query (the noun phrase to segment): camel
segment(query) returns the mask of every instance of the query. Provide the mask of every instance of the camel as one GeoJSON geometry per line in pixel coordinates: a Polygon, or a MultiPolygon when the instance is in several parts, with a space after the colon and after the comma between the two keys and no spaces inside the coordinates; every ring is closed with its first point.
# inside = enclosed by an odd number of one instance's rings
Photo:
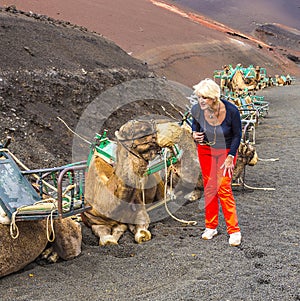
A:
{"type": "Polygon", "coordinates": [[[244,76],[241,70],[236,70],[230,81],[228,83],[228,87],[230,91],[235,92],[243,91],[248,90],[246,91],[251,91],[256,89],[256,83],[254,82],[252,82],[248,84],[246,84],[244,76]]]}
{"type": "Polygon", "coordinates": [[[288,74],[287,73],[286,79],[286,83],[287,85],[291,85],[292,83],[292,77],[288,74]]]}
{"type": "Polygon", "coordinates": [[[171,149],[176,143],[183,151],[182,159],[176,171],[180,176],[180,185],[185,186],[192,184],[193,178],[197,180],[200,169],[194,167],[198,165],[195,145],[189,131],[177,123],[166,120],[131,120],[126,123],[115,134],[117,141],[116,163],[112,166],[95,153],[89,166],[86,179],[85,200],[92,209],[81,214],[83,222],[92,229],[93,233],[98,237],[100,246],[116,244],[127,228],[134,234],[134,238],[137,243],[141,243],[151,239],[151,234],[149,230],[150,219],[146,208],[147,204],[159,201],[164,198],[164,183],[162,177],[159,173],[145,175],[149,162],[155,159],[162,149],[171,149]]]}
{"type": "MultiPolygon", "coordinates": [[[[34,221],[22,221],[17,223],[19,234],[17,238],[13,238],[11,234],[9,225],[0,223],[0,278],[20,270],[40,256],[45,249],[48,243],[47,234],[46,220],[34,221]]],[[[51,245],[51,251],[57,252],[55,254],[51,254],[56,261],[59,257],[65,260],[71,259],[77,256],[81,253],[81,245],[82,237],[80,224],[69,218],[54,220],[53,226],[54,226],[55,239],[51,245]]],[[[50,254],[49,249],[47,253],[48,257],[50,254]]]]}
{"type": "Polygon", "coordinates": [[[230,67],[228,65],[224,65],[223,67],[222,65],[223,70],[222,75],[220,81],[220,87],[223,94],[225,91],[225,87],[228,87],[228,84],[230,80],[229,78],[230,74],[230,67]]]}
{"type": "Polygon", "coordinates": [[[277,86],[281,86],[285,85],[285,81],[283,77],[278,75],[277,73],[275,76],[275,81],[277,86]]]}
{"type": "Polygon", "coordinates": [[[248,72],[254,75],[253,79],[244,75],[242,66],[239,63],[234,70],[230,66],[226,65],[223,66],[223,74],[220,83],[221,90],[223,94],[226,88],[233,92],[238,92],[248,90],[246,91],[258,90],[263,88],[267,85],[263,75],[261,74],[259,66],[253,67],[248,72]]]}
{"type": "Polygon", "coordinates": [[[278,86],[291,85],[292,81],[292,79],[290,75],[288,74],[286,77],[282,75],[278,76],[280,75],[275,75],[275,80],[276,86],[278,86]]]}
{"type": "Polygon", "coordinates": [[[272,78],[273,77],[268,77],[267,80],[267,84],[265,84],[269,87],[270,87],[274,86],[274,82],[272,78]]]}
{"type": "Polygon", "coordinates": [[[248,82],[249,85],[254,84],[256,85],[255,90],[260,90],[266,87],[267,86],[267,82],[264,75],[262,75],[260,70],[260,66],[256,66],[255,69],[255,75],[253,79],[250,79],[252,80],[248,82]]]}
{"type": "Polygon", "coordinates": [[[247,165],[252,166],[256,165],[258,161],[258,156],[255,148],[251,143],[245,142],[241,142],[238,149],[238,153],[237,160],[234,171],[233,176],[233,182],[238,182],[241,178],[242,180],[244,170],[247,165]]]}
{"type": "MultiPolygon", "coordinates": [[[[41,219],[37,216],[34,220],[19,220],[18,212],[23,206],[19,204],[19,208],[10,216],[0,204],[0,278],[14,272],[18,271],[36,259],[45,249],[49,241],[51,244],[51,253],[48,249],[44,256],[51,262],[57,261],[59,257],[64,260],[68,260],[78,256],[81,252],[81,245],[82,237],[80,224],[75,221],[71,218],[57,219],[53,219],[49,215],[49,220],[41,219]]],[[[4,153],[9,151],[4,147],[0,153],[0,160],[8,160],[4,153]]],[[[51,210],[54,208],[52,203],[46,203],[51,206],[51,210]]],[[[6,146],[9,144],[10,140],[4,145],[6,146]]],[[[2,181],[2,186],[6,183],[2,181]]],[[[45,195],[45,199],[50,197],[45,195]]],[[[34,183],[32,186],[35,187],[34,183]]]]}

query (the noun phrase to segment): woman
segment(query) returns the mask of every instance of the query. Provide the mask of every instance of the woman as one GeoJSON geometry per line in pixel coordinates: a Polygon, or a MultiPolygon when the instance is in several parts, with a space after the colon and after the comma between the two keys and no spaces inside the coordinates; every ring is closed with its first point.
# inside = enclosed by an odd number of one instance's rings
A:
{"type": "Polygon", "coordinates": [[[211,239],[217,234],[219,203],[221,204],[229,236],[229,244],[232,246],[238,246],[241,242],[241,233],[239,228],[235,202],[232,191],[231,184],[231,179],[236,161],[236,155],[241,139],[241,121],[239,112],[236,106],[225,100],[220,99],[220,87],[211,79],[206,78],[193,87],[195,95],[198,97],[198,103],[193,106],[191,110],[193,118],[192,131],[194,140],[198,143],[197,147],[204,185],[205,207],[205,222],[206,228],[201,238],[208,240],[211,239]]]}

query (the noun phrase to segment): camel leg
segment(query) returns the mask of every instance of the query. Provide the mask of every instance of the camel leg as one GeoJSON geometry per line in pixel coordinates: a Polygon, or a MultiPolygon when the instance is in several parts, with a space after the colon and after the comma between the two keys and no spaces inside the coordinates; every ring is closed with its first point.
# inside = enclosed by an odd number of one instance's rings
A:
{"type": "Polygon", "coordinates": [[[151,232],[148,230],[146,229],[149,228],[144,226],[144,225],[137,225],[136,228],[135,240],[138,244],[139,243],[145,242],[151,240],[151,232]]]}
{"type": "Polygon", "coordinates": [[[53,247],[50,247],[46,249],[42,252],[41,257],[41,258],[46,260],[50,263],[56,263],[60,257],[59,257],[58,253],[53,250],[53,247]]]}
{"type": "Polygon", "coordinates": [[[48,247],[50,248],[47,248],[42,252],[41,257],[42,259],[46,259],[50,256],[53,251],[53,247],[48,247]]]}
{"type": "Polygon", "coordinates": [[[147,231],[148,225],[129,225],[129,227],[130,231],[134,234],[136,243],[140,243],[145,242],[151,240],[151,233],[148,229],[147,231]]]}
{"type": "Polygon", "coordinates": [[[200,189],[194,189],[193,191],[184,196],[184,200],[185,199],[189,201],[195,201],[199,199],[200,199],[202,194],[200,189]]]}
{"type": "Polygon", "coordinates": [[[80,224],[71,218],[66,218],[64,219],[59,219],[55,220],[54,225],[55,235],[55,239],[52,245],[53,247],[53,251],[58,254],[51,256],[50,260],[53,262],[57,261],[57,255],[64,260],[69,260],[74,258],[78,256],[81,252],[82,235],[81,228],[80,224]]]}
{"type": "Polygon", "coordinates": [[[123,224],[121,224],[114,226],[112,229],[112,235],[117,242],[118,242],[120,238],[124,233],[127,229],[128,228],[127,225],[123,224]]]}
{"type": "Polygon", "coordinates": [[[112,233],[112,227],[108,225],[92,225],[92,227],[91,227],[94,234],[99,237],[99,245],[101,246],[110,245],[114,245],[118,244],[117,240],[114,237],[111,233],[112,233]]]}
{"type": "Polygon", "coordinates": [[[134,228],[132,232],[134,233],[136,242],[139,243],[145,242],[151,239],[151,235],[150,231],[148,231],[150,220],[149,216],[145,208],[144,206],[144,208],[138,211],[135,219],[135,223],[134,228]]]}
{"type": "Polygon", "coordinates": [[[195,201],[200,199],[202,195],[203,187],[203,180],[201,174],[198,178],[196,185],[196,187],[189,193],[184,196],[184,200],[185,199],[189,201],[195,201]]]}

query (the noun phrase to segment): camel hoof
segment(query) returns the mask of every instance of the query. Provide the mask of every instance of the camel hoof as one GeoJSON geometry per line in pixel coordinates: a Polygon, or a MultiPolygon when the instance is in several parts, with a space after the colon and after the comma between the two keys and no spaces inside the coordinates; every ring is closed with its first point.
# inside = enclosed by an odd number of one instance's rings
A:
{"type": "Polygon", "coordinates": [[[42,253],[40,257],[40,258],[45,260],[49,263],[56,263],[59,259],[60,258],[57,252],[54,251],[52,247],[45,249],[42,253]]]}
{"type": "Polygon", "coordinates": [[[59,253],[53,252],[52,252],[51,256],[48,257],[47,260],[49,263],[56,263],[59,259],[60,258],[58,254],[59,253]]]}
{"type": "Polygon", "coordinates": [[[195,190],[190,193],[184,196],[184,200],[185,199],[189,201],[193,201],[197,200],[201,198],[201,191],[197,190],[195,190]]]}
{"type": "Polygon", "coordinates": [[[53,251],[53,249],[54,248],[50,247],[46,249],[42,252],[41,257],[42,259],[46,259],[47,260],[51,255],[53,251]]]}
{"type": "Polygon", "coordinates": [[[113,245],[117,245],[118,243],[116,239],[111,235],[106,235],[108,236],[104,236],[100,238],[99,244],[100,246],[113,245]]]}
{"type": "Polygon", "coordinates": [[[138,244],[139,243],[145,242],[151,240],[151,235],[150,231],[146,230],[139,230],[135,235],[135,240],[138,244]]]}

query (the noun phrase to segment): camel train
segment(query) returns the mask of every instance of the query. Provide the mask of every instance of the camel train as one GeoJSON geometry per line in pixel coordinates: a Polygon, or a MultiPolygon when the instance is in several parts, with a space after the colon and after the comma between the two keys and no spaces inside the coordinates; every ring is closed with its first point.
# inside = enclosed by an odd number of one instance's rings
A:
{"type": "Polygon", "coordinates": [[[254,67],[252,64],[246,68],[239,64],[238,63],[234,69],[231,65],[224,65],[222,70],[216,70],[213,75],[215,80],[219,79],[222,93],[225,98],[237,106],[240,112],[242,121],[243,129],[247,140],[253,144],[255,144],[255,134],[256,128],[262,118],[267,117],[269,110],[269,102],[264,100],[264,97],[256,95],[257,91],[272,86],[278,86],[291,85],[295,79],[288,74],[287,76],[281,75],[275,75],[275,79],[267,76],[266,69],[259,66],[254,67]]]}
{"type": "MultiPolygon", "coordinates": [[[[191,201],[201,198],[203,186],[195,144],[190,134],[190,128],[166,119],[142,119],[131,120],[126,123],[115,133],[116,153],[115,163],[108,162],[95,151],[91,157],[85,179],[84,196],[84,202],[89,209],[81,213],[82,222],[92,229],[93,233],[98,237],[100,246],[116,244],[125,231],[130,230],[134,235],[135,242],[140,243],[151,240],[149,207],[154,204],[158,205],[167,203],[167,189],[172,182],[176,187],[175,191],[187,191],[185,198],[191,201]],[[164,162],[165,172],[160,171],[152,173],[148,173],[150,163],[163,154],[165,154],[164,162]],[[180,159],[173,164],[166,164],[171,161],[175,146],[181,150],[180,159]],[[172,156],[167,157],[168,152],[172,156]]],[[[66,260],[72,259],[81,253],[82,234],[81,229],[82,224],[70,217],[53,219],[49,216],[44,220],[11,221],[0,206],[0,277],[19,271],[42,254],[53,262],[59,258],[66,260]],[[14,233],[17,225],[18,235],[14,233]]],[[[220,78],[223,91],[228,90],[235,92],[255,91],[273,83],[277,85],[291,84],[292,77],[276,76],[276,82],[267,78],[260,67],[250,68],[245,76],[244,70],[239,64],[232,73],[232,66],[224,66],[224,70],[214,74],[215,78],[220,78]]],[[[232,181],[237,182],[242,178],[246,165],[255,165],[258,159],[254,145],[248,141],[245,136],[239,147],[237,162],[232,181]]],[[[0,148],[0,163],[3,158],[0,148]]]]}
{"type": "Polygon", "coordinates": [[[245,89],[248,91],[256,91],[263,88],[267,86],[266,76],[265,69],[258,67],[260,66],[253,67],[252,65],[247,68],[243,68],[241,64],[239,64],[234,68],[230,65],[223,65],[223,70],[214,72],[214,78],[220,78],[220,85],[222,93],[231,92],[239,93],[245,91],[245,89]]]}
{"type": "MultiPolygon", "coordinates": [[[[99,239],[99,246],[116,244],[125,231],[129,229],[134,235],[135,242],[140,243],[151,240],[151,233],[148,228],[151,221],[147,208],[153,204],[166,203],[166,188],[170,180],[170,173],[174,174],[174,181],[177,191],[192,191],[188,198],[194,200],[200,197],[203,186],[197,157],[196,146],[190,134],[190,128],[166,119],[154,120],[129,120],[115,134],[117,147],[116,152],[116,160],[113,164],[109,163],[95,151],[90,161],[85,183],[85,201],[91,209],[82,213],[82,220],[99,239]],[[174,164],[165,165],[165,176],[160,172],[147,174],[149,162],[157,157],[164,149],[165,155],[168,149],[171,155],[175,144],[183,151],[180,155],[180,160],[174,164]]],[[[49,220],[18,221],[19,234],[17,239],[12,238],[11,225],[0,223],[1,242],[0,247],[0,277],[13,273],[23,268],[42,254],[48,244],[49,220]]],[[[54,219],[52,225],[55,236],[50,249],[46,249],[43,256],[48,257],[54,261],[59,257],[66,261],[80,255],[82,238],[81,225],[70,217],[62,219],[54,219]],[[50,254],[49,250],[55,252],[50,254]]],[[[237,180],[241,175],[246,165],[252,165],[256,157],[255,147],[244,142],[240,147],[234,176],[237,180]]]]}
{"type": "Polygon", "coordinates": [[[220,78],[220,86],[223,94],[227,94],[229,92],[238,94],[242,93],[246,90],[254,93],[257,91],[270,86],[277,86],[290,85],[294,79],[288,74],[287,76],[281,75],[275,75],[275,78],[269,77],[267,76],[265,68],[259,66],[253,67],[255,66],[251,65],[246,68],[241,65],[242,64],[237,64],[235,68],[230,65],[224,65],[222,70],[218,70],[214,71],[214,79],[220,78]]]}

